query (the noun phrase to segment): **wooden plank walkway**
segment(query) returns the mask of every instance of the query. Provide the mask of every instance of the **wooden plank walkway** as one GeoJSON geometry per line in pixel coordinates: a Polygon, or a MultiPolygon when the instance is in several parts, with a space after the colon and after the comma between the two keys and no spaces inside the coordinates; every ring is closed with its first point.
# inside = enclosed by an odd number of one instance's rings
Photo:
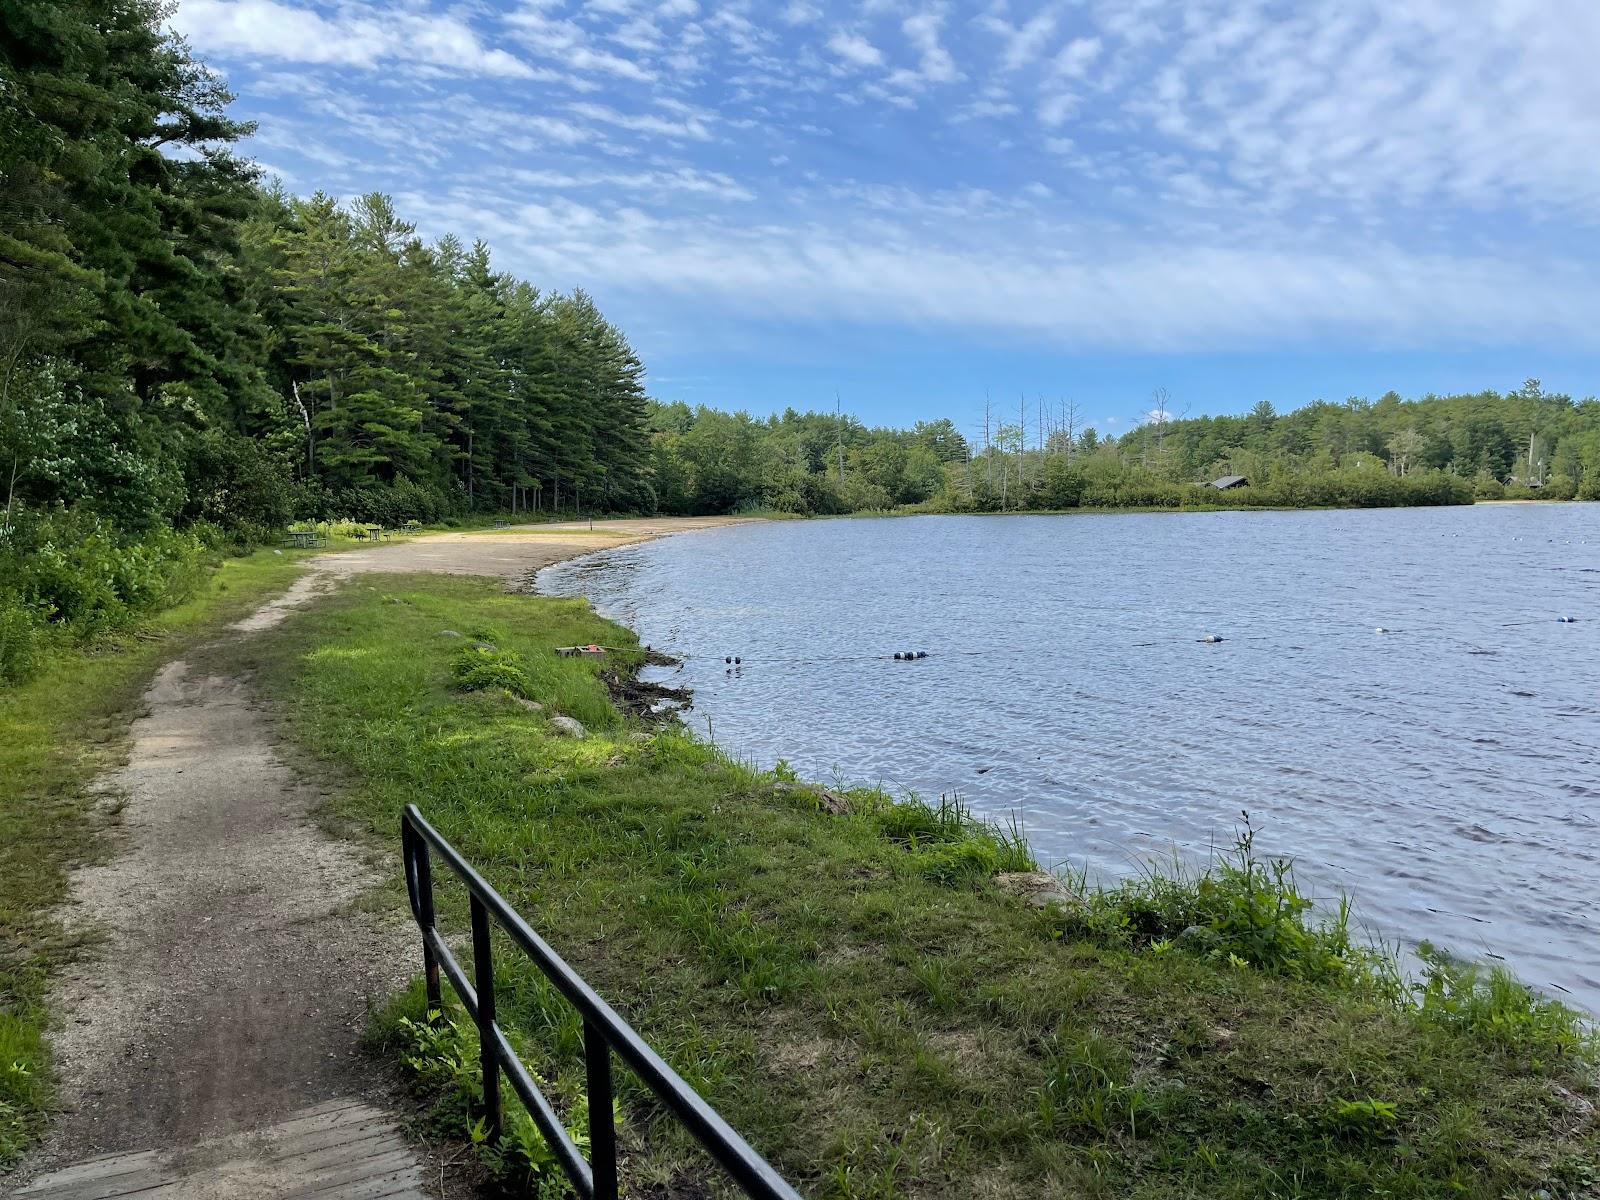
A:
{"type": "Polygon", "coordinates": [[[142,1200],[427,1200],[419,1162],[387,1115],[359,1101],[341,1100],[306,1109],[276,1126],[178,1150],[121,1153],[88,1160],[41,1177],[17,1195],[19,1200],[105,1200],[134,1196],[142,1200]]]}

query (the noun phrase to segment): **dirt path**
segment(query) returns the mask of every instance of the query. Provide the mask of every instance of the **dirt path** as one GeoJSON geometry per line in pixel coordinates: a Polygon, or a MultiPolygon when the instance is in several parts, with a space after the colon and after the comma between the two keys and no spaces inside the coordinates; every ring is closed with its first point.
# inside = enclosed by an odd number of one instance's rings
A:
{"type": "MultiPolygon", "coordinates": [[[[206,674],[179,660],[162,669],[144,698],[146,711],[132,724],[128,764],[100,781],[109,802],[123,802],[120,844],[108,862],[76,871],[69,921],[104,939],[79,969],[58,984],[53,1007],[64,1019],[53,1039],[65,1108],[46,1142],[7,1187],[62,1165],[116,1152],[168,1150],[268,1126],[311,1105],[363,1096],[381,1098],[382,1083],[357,1049],[369,1010],[415,973],[415,940],[407,923],[353,907],[378,878],[351,846],[322,832],[311,818],[325,793],[301,780],[278,756],[268,715],[242,679],[206,674]]],[[[562,558],[722,521],[623,521],[462,534],[434,535],[311,560],[312,569],[285,594],[234,626],[231,637],[249,637],[358,572],[435,571],[492,575],[516,581],[562,558]]]]}

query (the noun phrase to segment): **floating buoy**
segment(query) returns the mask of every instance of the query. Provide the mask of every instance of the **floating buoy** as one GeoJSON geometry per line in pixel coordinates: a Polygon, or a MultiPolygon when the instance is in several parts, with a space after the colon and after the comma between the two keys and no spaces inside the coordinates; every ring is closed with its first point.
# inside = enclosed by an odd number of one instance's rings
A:
{"type": "Polygon", "coordinates": [[[1221,644],[1224,640],[1221,636],[1209,633],[1197,640],[1202,643],[1207,644],[1221,644]]]}
{"type": "Polygon", "coordinates": [[[1390,630],[1381,626],[1379,626],[1374,628],[1374,633],[1381,635],[1390,633],[1390,630]]]}
{"type": "Polygon", "coordinates": [[[1558,623],[1576,623],[1577,619],[1575,617],[1567,616],[1562,616],[1557,618],[1558,623]]]}
{"type": "Polygon", "coordinates": [[[924,659],[928,657],[928,651],[918,651],[915,656],[919,659],[924,659]]]}
{"type": "Polygon", "coordinates": [[[742,665],[742,658],[739,656],[734,656],[733,661],[734,665],[742,665]]]}
{"type": "Polygon", "coordinates": [[[900,652],[894,652],[893,657],[894,661],[902,661],[904,655],[900,652]]]}
{"type": "Polygon", "coordinates": [[[725,664],[731,664],[733,660],[731,656],[725,656],[724,660],[725,664]]]}

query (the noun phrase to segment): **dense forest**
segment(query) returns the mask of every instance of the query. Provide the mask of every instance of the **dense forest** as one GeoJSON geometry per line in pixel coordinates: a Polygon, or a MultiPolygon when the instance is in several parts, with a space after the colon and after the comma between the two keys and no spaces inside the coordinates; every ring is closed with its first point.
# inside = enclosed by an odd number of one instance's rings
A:
{"type": "Polygon", "coordinates": [[[1086,507],[1345,506],[1469,503],[1476,498],[1600,499],[1600,401],[1547,393],[1535,379],[1517,390],[1405,400],[1398,396],[1315,403],[1282,415],[1264,401],[1242,416],[1173,418],[1167,393],[1157,390],[1147,422],[1119,437],[1103,436],[1080,420],[1080,405],[1038,397],[1022,398],[1002,416],[992,403],[979,409],[978,435],[968,438],[948,419],[917,423],[911,430],[869,429],[847,417],[790,411],[765,419],[673,404],[651,406],[652,478],[663,511],[705,513],[755,507],[806,514],[917,507],[929,511],[988,512],[1086,507]],[[1243,476],[1249,484],[1222,494],[1208,483],[1223,476],[1243,476]]]}
{"type": "Polygon", "coordinates": [[[1281,416],[1265,403],[1243,416],[1171,419],[1164,391],[1148,423],[1116,439],[1082,426],[1076,404],[1025,397],[1003,414],[985,403],[980,434],[964,435],[948,418],[887,430],[834,414],[785,412],[765,419],[649,399],[641,360],[585,293],[552,293],[495,268],[486,245],[422,238],[385,196],[297,198],[264,183],[237,147],[252,130],[230,116],[227,85],[166,31],[161,0],[0,0],[0,679],[20,675],[51,637],[113,630],[182,593],[216,547],[262,540],[295,520],[442,521],[477,513],[716,512],[759,509],[814,514],[905,508],[964,511],[1144,506],[1450,503],[1497,495],[1600,498],[1600,403],[1547,394],[1533,381],[1513,393],[1320,403],[1281,416]],[[1251,485],[1222,495],[1202,482],[1223,473],[1247,476],[1251,485]]]}

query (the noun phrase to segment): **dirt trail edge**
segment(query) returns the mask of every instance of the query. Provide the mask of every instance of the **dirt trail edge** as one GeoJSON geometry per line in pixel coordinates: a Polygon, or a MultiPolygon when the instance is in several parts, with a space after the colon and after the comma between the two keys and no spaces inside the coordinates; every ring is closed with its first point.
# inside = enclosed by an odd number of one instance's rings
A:
{"type": "MultiPolygon", "coordinates": [[[[158,673],[132,726],[129,761],[99,782],[109,804],[123,802],[119,841],[107,862],[75,871],[69,923],[102,939],[56,987],[52,1008],[62,1019],[53,1039],[64,1108],[46,1142],[0,1188],[6,1192],[64,1164],[120,1152],[169,1150],[265,1128],[311,1106],[358,1096],[381,1097],[382,1083],[357,1048],[369,1010],[414,973],[415,939],[405,920],[361,911],[353,905],[377,880],[355,848],[321,831],[311,817],[325,793],[298,777],[277,755],[269,715],[243,679],[202,673],[180,659],[158,673]]],[[[234,639],[268,628],[357,572],[420,571],[481,574],[522,581],[545,565],[594,550],[724,522],[630,521],[500,531],[428,537],[317,559],[289,591],[231,627],[234,639]]]]}

